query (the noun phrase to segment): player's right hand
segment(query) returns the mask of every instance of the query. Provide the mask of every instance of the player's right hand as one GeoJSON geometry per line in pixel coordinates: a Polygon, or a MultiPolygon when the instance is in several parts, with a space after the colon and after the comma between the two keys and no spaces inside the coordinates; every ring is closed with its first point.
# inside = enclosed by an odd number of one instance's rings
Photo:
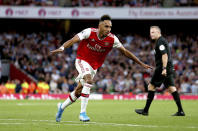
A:
{"type": "Polygon", "coordinates": [[[50,50],[50,55],[53,55],[58,53],[62,53],[63,51],[63,50],[59,48],[51,51],[50,50]]]}

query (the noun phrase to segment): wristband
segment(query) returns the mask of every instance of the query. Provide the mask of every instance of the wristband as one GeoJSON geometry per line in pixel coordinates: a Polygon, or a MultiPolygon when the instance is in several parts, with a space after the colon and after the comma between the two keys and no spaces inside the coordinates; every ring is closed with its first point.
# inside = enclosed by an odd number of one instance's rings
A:
{"type": "Polygon", "coordinates": [[[62,46],[58,49],[61,49],[63,52],[64,48],[63,46],[62,46]]]}

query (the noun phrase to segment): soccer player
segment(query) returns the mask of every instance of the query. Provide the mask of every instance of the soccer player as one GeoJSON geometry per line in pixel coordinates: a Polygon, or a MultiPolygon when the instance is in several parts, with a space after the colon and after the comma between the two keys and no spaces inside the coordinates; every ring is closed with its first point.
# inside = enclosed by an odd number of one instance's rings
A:
{"type": "Polygon", "coordinates": [[[155,52],[155,58],[156,68],[153,75],[150,83],[148,86],[148,94],[146,104],[144,108],[145,109],[136,109],[135,112],[139,114],[146,115],[148,115],[149,111],[149,108],[151,104],[155,94],[155,89],[156,87],[160,87],[163,82],[164,85],[166,89],[167,87],[169,91],[172,95],[175,101],[179,111],[172,115],[175,116],[185,116],[185,114],[182,108],[182,107],[179,94],[178,93],[174,84],[174,78],[173,80],[174,75],[174,71],[172,62],[171,53],[169,48],[168,43],[165,38],[161,35],[161,29],[157,26],[151,26],[150,29],[150,35],[151,39],[156,41],[155,52]]]}
{"type": "Polygon", "coordinates": [[[75,62],[75,66],[79,74],[77,78],[75,80],[78,84],[76,88],[63,103],[59,103],[58,106],[58,111],[56,115],[56,122],[60,122],[62,114],[65,108],[67,107],[74,102],[81,96],[81,109],[79,117],[80,121],[88,121],[91,119],[87,116],[86,112],[86,108],[87,106],[90,93],[90,89],[92,88],[93,84],[93,79],[96,73],[98,68],[102,65],[107,55],[112,49],[113,48],[117,48],[122,54],[131,59],[142,66],[143,67],[147,69],[152,68],[152,67],[143,63],[132,53],[125,49],[116,36],[111,33],[110,33],[112,26],[111,20],[110,16],[106,15],[103,15],[100,20],[99,22],[98,29],[96,28],[88,28],[84,30],[76,35],[71,39],[67,41],[59,48],[50,52],[53,54],[63,52],[65,48],[67,48],[71,46],[75,43],[81,42],[80,43],[77,52],[77,57],[75,62]]]}

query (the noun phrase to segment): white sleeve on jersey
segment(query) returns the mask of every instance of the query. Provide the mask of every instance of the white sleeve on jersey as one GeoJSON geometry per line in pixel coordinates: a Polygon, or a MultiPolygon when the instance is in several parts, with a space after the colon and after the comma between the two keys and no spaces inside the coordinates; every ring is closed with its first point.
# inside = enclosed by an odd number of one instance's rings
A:
{"type": "Polygon", "coordinates": [[[114,41],[113,48],[118,48],[123,46],[117,37],[114,35],[114,41]]]}
{"type": "Polygon", "coordinates": [[[79,33],[77,34],[80,39],[81,40],[89,38],[89,37],[91,33],[91,28],[86,28],[88,29],[85,29],[79,33]]]}

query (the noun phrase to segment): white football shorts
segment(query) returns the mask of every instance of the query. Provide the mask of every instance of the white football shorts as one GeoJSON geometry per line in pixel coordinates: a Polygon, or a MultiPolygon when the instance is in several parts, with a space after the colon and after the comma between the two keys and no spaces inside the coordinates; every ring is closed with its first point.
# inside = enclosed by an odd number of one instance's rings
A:
{"type": "Polygon", "coordinates": [[[76,59],[75,64],[75,66],[79,74],[77,78],[75,80],[78,84],[78,82],[82,82],[81,83],[83,86],[85,82],[84,81],[83,77],[88,74],[91,74],[92,80],[96,74],[97,70],[98,69],[94,70],[86,61],[80,59],[76,59]]]}

